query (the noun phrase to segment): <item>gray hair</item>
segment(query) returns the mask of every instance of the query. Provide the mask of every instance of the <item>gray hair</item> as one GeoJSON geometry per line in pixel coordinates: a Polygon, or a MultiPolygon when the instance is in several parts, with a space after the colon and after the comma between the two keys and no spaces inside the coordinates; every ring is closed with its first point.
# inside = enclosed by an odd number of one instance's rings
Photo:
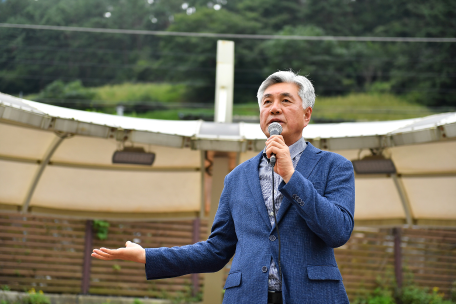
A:
{"type": "Polygon", "coordinates": [[[314,88],[312,84],[306,77],[298,75],[291,71],[279,71],[274,73],[267,77],[265,81],[263,81],[259,88],[257,95],[259,105],[261,106],[261,101],[265,90],[270,86],[274,84],[281,83],[295,83],[298,87],[298,94],[302,101],[302,105],[304,109],[308,107],[313,107],[315,102],[315,93],[314,88]]]}

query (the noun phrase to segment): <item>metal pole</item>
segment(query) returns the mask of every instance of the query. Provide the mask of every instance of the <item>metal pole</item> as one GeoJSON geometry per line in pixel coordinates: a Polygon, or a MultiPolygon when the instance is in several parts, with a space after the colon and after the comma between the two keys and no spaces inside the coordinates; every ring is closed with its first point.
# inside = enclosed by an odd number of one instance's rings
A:
{"type": "MultiPolygon", "coordinates": [[[[199,242],[200,238],[200,218],[196,218],[193,222],[193,243],[195,243],[199,242]]],[[[195,274],[192,274],[192,286],[193,284],[192,294],[194,297],[196,296],[199,290],[199,277],[197,273],[193,273],[195,274]]]]}
{"type": "Polygon", "coordinates": [[[394,182],[400,198],[403,206],[404,212],[406,216],[406,223],[411,227],[413,224],[413,218],[414,218],[411,206],[410,201],[407,194],[406,189],[402,181],[402,179],[400,175],[394,174],[393,173],[392,178],[394,182]]]}
{"type": "Polygon", "coordinates": [[[402,287],[403,280],[402,265],[401,242],[401,228],[393,228],[394,242],[394,252],[395,270],[395,274],[397,286],[400,290],[402,287]]]}
{"type": "Polygon", "coordinates": [[[92,247],[93,233],[93,221],[91,220],[86,220],[85,239],[84,258],[83,271],[81,288],[82,294],[89,294],[90,280],[91,258],[92,247]]]}
{"type": "Polygon", "coordinates": [[[35,190],[42,175],[52,156],[64,139],[70,136],[69,134],[56,134],[57,136],[53,140],[45,154],[43,159],[40,164],[39,168],[36,171],[25,197],[22,207],[21,212],[23,213],[27,213],[29,208],[30,203],[35,190]]]}

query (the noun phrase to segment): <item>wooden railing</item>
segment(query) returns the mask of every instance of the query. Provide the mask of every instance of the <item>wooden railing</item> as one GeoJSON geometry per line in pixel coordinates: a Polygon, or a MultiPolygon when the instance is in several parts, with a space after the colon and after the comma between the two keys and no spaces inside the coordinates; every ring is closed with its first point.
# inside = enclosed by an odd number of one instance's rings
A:
{"type": "MultiPolygon", "coordinates": [[[[91,258],[89,268],[84,268],[84,250],[87,243],[86,225],[88,221],[6,213],[0,215],[0,285],[7,285],[11,290],[24,291],[33,288],[50,293],[84,293],[84,278],[86,281],[89,294],[166,298],[176,296],[177,293],[186,293],[195,288],[201,290],[203,279],[201,275],[197,276],[188,275],[176,278],[152,281],[145,281],[144,266],[130,262],[116,261],[102,261],[91,258]],[[84,277],[84,269],[89,271],[84,277]]],[[[378,280],[393,282],[398,276],[398,270],[402,275],[404,284],[410,284],[411,277],[419,286],[437,287],[448,296],[456,279],[456,231],[440,229],[400,229],[401,234],[398,240],[392,229],[384,229],[356,227],[349,242],[345,245],[335,250],[336,258],[344,280],[344,284],[351,300],[359,294],[371,291],[377,286],[378,280]],[[399,241],[400,249],[395,244],[395,238],[399,241]]],[[[99,240],[92,234],[91,249],[102,247],[115,248],[123,246],[126,240],[136,241],[145,247],[179,246],[193,243],[197,239],[204,239],[207,234],[207,226],[203,220],[197,225],[192,221],[140,222],[117,222],[111,221],[107,240],[99,240]]]]}

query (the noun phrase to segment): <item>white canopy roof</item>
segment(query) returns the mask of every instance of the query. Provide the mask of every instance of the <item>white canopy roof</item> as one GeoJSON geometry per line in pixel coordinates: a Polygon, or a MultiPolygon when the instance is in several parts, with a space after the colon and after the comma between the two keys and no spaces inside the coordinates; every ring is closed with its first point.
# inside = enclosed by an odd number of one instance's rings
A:
{"type": "MultiPolygon", "coordinates": [[[[241,162],[255,155],[264,147],[265,137],[258,124],[242,123],[227,124],[198,121],[169,121],[126,117],[67,109],[26,100],[0,93],[0,210],[7,210],[37,213],[58,214],[81,217],[147,219],[173,217],[194,217],[199,215],[203,199],[203,150],[239,152],[241,162]],[[140,146],[157,154],[153,167],[112,164],[111,155],[124,144],[140,146]]],[[[337,152],[352,160],[371,154],[369,149],[382,149],[384,154],[392,159],[399,175],[385,176],[356,177],[356,221],[365,224],[391,224],[456,225],[456,113],[446,113],[420,118],[394,121],[327,124],[312,124],[304,129],[303,136],[314,145],[320,148],[337,152]]]]}

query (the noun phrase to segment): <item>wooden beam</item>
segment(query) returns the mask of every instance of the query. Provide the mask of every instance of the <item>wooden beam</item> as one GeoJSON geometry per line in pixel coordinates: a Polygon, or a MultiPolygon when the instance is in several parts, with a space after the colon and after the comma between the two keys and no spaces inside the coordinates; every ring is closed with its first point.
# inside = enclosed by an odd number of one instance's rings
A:
{"type": "MultiPolygon", "coordinates": [[[[57,209],[37,206],[32,206],[29,210],[30,214],[53,216],[74,219],[79,219],[96,218],[102,220],[134,221],[162,221],[185,220],[191,220],[195,218],[199,215],[199,211],[166,212],[134,212],[130,213],[120,212],[105,212],[89,211],[57,209]]],[[[0,203],[0,209],[2,206],[0,203]]]]}
{"type": "Polygon", "coordinates": [[[83,271],[82,276],[81,289],[81,293],[85,295],[89,294],[90,282],[91,257],[92,248],[93,234],[93,222],[92,220],[88,220],[86,221],[85,230],[85,239],[84,258],[83,271]]]}
{"type": "Polygon", "coordinates": [[[401,241],[401,228],[393,228],[394,242],[394,257],[395,273],[396,283],[398,288],[401,289],[402,287],[403,280],[402,269],[402,262],[401,241]]]}

